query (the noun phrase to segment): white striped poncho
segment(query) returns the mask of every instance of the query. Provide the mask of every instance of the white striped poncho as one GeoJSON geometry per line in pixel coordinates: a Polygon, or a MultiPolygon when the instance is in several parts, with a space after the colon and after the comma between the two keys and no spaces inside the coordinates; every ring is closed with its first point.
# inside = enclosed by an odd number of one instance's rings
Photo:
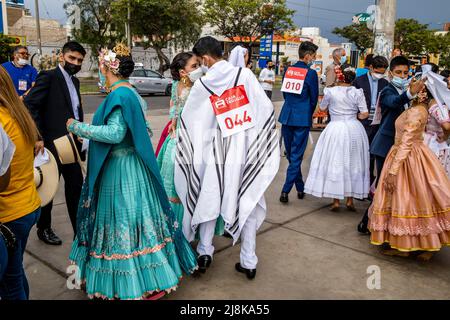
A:
{"type": "Polygon", "coordinates": [[[175,182],[177,193],[184,206],[183,231],[188,240],[193,241],[199,224],[217,219],[221,215],[225,222],[225,228],[233,237],[235,243],[239,238],[242,229],[249,215],[253,212],[257,215],[258,229],[266,218],[266,208],[264,193],[278,172],[280,160],[280,152],[273,105],[253,73],[248,69],[242,69],[239,78],[238,85],[244,85],[256,125],[248,130],[223,138],[209,98],[211,94],[205,86],[218,96],[234,86],[239,69],[224,61],[220,61],[213,66],[203,78],[195,83],[181,115],[177,146],[175,170],[175,182]]]}

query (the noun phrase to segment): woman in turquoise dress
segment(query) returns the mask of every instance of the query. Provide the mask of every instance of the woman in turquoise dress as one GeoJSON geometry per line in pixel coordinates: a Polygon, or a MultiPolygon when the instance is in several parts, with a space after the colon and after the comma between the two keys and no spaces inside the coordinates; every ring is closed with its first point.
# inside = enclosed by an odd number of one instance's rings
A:
{"type": "Polygon", "coordinates": [[[182,275],[182,271],[178,261],[174,238],[176,223],[164,189],[149,136],[143,110],[146,105],[143,100],[125,79],[133,72],[134,64],[127,48],[119,44],[113,51],[103,49],[99,58],[101,71],[111,85],[111,92],[97,110],[91,125],[71,119],[67,123],[69,132],[89,140],[88,170],[81,197],[77,219],[77,233],[69,258],[78,266],[77,275],[90,298],[115,299],[155,299],[177,288],[182,275]]]}
{"type": "MultiPolygon", "coordinates": [[[[169,133],[160,150],[158,156],[157,161],[160,168],[164,186],[171,206],[174,213],[177,226],[181,226],[177,229],[178,235],[182,240],[178,243],[182,243],[182,248],[177,248],[180,265],[187,274],[191,274],[198,269],[197,260],[197,255],[185,237],[182,232],[184,209],[182,204],[177,194],[174,182],[174,176],[177,136],[177,131],[179,127],[178,117],[181,113],[188,97],[193,83],[201,77],[203,73],[196,56],[190,52],[185,52],[179,54],[174,58],[170,68],[174,81],[172,85],[172,92],[170,104],[170,113],[169,117],[172,123],[169,129],[169,133]]],[[[219,220],[216,226],[216,235],[222,235],[224,227],[223,220],[219,220]]]]}

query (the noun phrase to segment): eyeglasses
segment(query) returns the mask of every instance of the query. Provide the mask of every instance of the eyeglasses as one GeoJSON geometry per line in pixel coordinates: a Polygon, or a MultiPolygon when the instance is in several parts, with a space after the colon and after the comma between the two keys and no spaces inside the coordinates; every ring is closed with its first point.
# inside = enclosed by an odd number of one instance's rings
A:
{"type": "Polygon", "coordinates": [[[18,52],[19,55],[28,57],[29,55],[29,53],[27,52],[18,52]]]}

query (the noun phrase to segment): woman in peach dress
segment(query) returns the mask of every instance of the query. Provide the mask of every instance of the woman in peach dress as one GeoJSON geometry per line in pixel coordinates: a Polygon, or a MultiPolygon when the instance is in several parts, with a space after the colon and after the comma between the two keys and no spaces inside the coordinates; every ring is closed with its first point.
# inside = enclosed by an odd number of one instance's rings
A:
{"type": "Polygon", "coordinates": [[[442,165],[436,156],[424,143],[423,135],[428,118],[428,103],[416,102],[414,106],[403,113],[396,121],[396,136],[395,143],[387,157],[380,179],[373,203],[370,209],[369,220],[369,229],[371,233],[371,243],[375,245],[383,245],[387,248],[382,253],[389,255],[407,256],[414,251],[419,253],[417,257],[422,260],[429,260],[434,252],[438,251],[444,246],[450,246],[450,181],[442,165]]]}

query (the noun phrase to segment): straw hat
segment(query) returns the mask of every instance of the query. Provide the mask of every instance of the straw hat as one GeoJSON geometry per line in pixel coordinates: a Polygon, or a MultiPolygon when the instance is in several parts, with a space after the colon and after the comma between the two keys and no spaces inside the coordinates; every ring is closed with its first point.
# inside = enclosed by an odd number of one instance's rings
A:
{"type": "Polygon", "coordinates": [[[54,140],[54,144],[58,154],[59,159],[62,164],[71,164],[81,162],[80,156],[74,140],[73,139],[72,135],[68,134],[54,140]]]}
{"type": "Polygon", "coordinates": [[[41,205],[42,207],[46,205],[52,201],[56,194],[58,189],[59,181],[59,175],[58,166],[55,158],[51,152],[47,149],[45,149],[49,156],[49,161],[44,164],[34,168],[34,179],[37,190],[39,195],[41,199],[41,205]]]}

